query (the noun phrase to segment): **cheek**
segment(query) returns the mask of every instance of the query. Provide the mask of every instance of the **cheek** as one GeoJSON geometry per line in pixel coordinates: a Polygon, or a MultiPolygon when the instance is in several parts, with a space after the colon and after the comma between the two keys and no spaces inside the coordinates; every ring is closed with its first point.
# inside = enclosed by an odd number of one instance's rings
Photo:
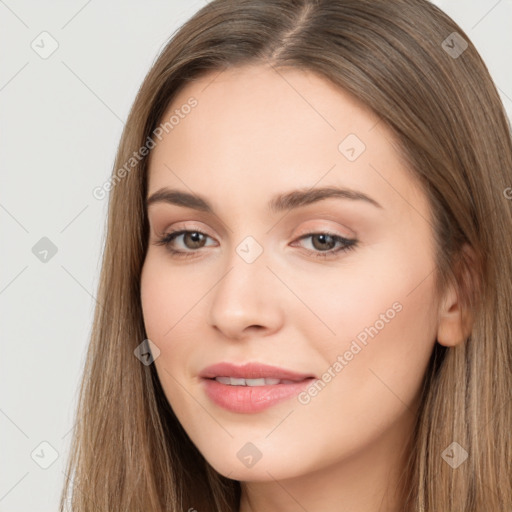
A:
{"type": "Polygon", "coordinates": [[[192,339],[197,336],[197,325],[201,320],[197,317],[199,309],[193,307],[198,301],[200,297],[196,297],[200,291],[199,286],[193,287],[184,285],[184,275],[174,269],[170,272],[168,263],[159,255],[149,253],[143,267],[141,277],[141,302],[145,327],[147,336],[160,349],[160,355],[155,360],[154,364],[166,398],[181,422],[187,425],[187,431],[193,430],[193,425],[189,425],[189,418],[194,416],[193,411],[189,411],[189,406],[193,405],[184,393],[182,386],[186,379],[186,363],[190,358],[193,347],[192,339]]]}
{"type": "MultiPolygon", "coordinates": [[[[332,337],[324,337],[323,349],[341,350],[345,341],[357,339],[363,343],[385,332],[393,332],[397,335],[387,341],[390,345],[404,343],[409,347],[416,339],[421,340],[424,336],[414,336],[413,333],[431,334],[434,328],[435,320],[432,262],[423,242],[418,250],[395,249],[399,244],[388,243],[380,245],[350,257],[337,268],[321,269],[314,275],[305,272],[297,274],[293,281],[296,291],[331,331],[332,337]]],[[[318,320],[310,314],[311,324],[318,327],[318,320]]],[[[316,338],[312,333],[308,333],[310,342],[316,338]]],[[[295,322],[304,322],[299,318],[289,318],[295,322]]]]}
{"type": "Polygon", "coordinates": [[[169,263],[165,261],[165,257],[155,254],[148,254],[142,270],[141,281],[141,302],[146,332],[149,338],[153,336],[155,340],[160,340],[166,343],[171,340],[175,331],[187,323],[194,314],[193,306],[199,302],[202,288],[198,276],[191,280],[189,271],[187,276],[178,269],[171,269],[169,263]]]}
{"type": "Polygon", "coordinates": [[[165,255],[155,253],[148,253],[142,270],[141,279],[141,302],[146,335],[160,349],[160,356],[155,359],[155,365],[164,390],[168,398],[172,396],[173,406],[182,399],[183,391],[178,384],[190,378],[190,363],[199,346],[205,343],[206,339],[203,328],[206,322],[204,309],[200,305],[207,292],[213,285],[212,277],[202,276],[190,268],[185,272],[170,264],[165,255]]]}
{"type": "MultiPolygon", "coordinates": [[[[326,349],[328,364],[318,384],[318,391],[314,391],[308,396],[303,396],[301,402],[309,412],[309,416],[322,418],[311,428],[323,430],[326,438],[336,439],[329,448],[334,451],[350,447],[355,448],[370,444],[385,432],[400,431],[398,437],[407,435],[403,429],[404,422],[412,421],[416,414],[417,401],[435,340],[430,322],[419,301],[409,297],[399,300],[403,308],[388,317],[388,323],[375,321],[374,315],[362,324],[354,325],[352,331],[358,331],[356,336],[344,338],[340,346],[326,349]]],[[[389,305],[387,299],[382,304],[389,305]]]]}
{"type": "Polygon", "coordinates": [[[425,251],[410,252],[406,253],[380,247],[374,258],[370,257],[357,261],[357,267],[344,272],[340,278],[330,280],[322,293],[313,296],[325,322],[337,335],[321,342],[321,349],[326,365],[324,371],[337,376],[330,379],[329,375],[323,374],[329,382],[319,393],[318,406],[328,408],[330,403],[339,403],[338,415],[341,410],[378,421],[389,420],[407,405],[412,404],[416,398],[424,376],[435,341],[436,322],[434,295],[434,275],[431,271],[432,263],[425,251]],[[339,396],[344,396],[343,401],[336,401],[339,396]]]}

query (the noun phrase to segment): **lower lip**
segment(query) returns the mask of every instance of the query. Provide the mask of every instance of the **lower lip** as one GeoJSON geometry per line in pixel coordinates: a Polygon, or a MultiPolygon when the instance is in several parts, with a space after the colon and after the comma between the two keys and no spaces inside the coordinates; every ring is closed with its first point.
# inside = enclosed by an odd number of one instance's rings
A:
{"type": "Polygon", "coordinates": [[[257,413],[281,402],[296,396],[308,386],[315,379],[309,378],[302,381],[291,384],[284,384],[257,386],[235,386],[223,384],[213,379],[203,379],[207,396],[215,403],[219,406],[227,410],[238,413],[257,413]]]}

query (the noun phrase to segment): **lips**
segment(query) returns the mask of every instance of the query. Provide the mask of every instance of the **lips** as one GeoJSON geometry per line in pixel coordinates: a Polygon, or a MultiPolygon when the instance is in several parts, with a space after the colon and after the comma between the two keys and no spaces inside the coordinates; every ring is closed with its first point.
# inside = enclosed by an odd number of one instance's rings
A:
{"type": "Polygon", "coordinates": [[[220,363],[206,368],[200,373],[206,394],[211,401],[222,408],[235,413],[258,413],[281,402],[295,397],[308,386],[315,377],[311,375],[295,372],[290,370],[258,363],[250,363],[240,366],[228,363],[220,363]]]}
{"type": "Polygon", "coordinates": [[[247,363],[243,365],[237,365],[230,363],[223,362],[208,367],[202,370],[199,376],[208,379],[214,379],[218,377],[228,377],[234,379],[277,379],[280,381],[287,381],[300,382],[306,379],[315,377],[314,375],[295,372],[287,369],[260,363],[247,363]]]}

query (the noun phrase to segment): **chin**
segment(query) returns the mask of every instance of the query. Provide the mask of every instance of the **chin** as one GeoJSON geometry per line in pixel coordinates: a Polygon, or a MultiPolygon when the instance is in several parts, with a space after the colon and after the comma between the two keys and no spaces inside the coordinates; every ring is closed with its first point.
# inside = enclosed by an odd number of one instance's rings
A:
{"type": "Polygon", "coordinates": [[[263,482],[297,477],[309,470],[304,466],[305,460],[296,454],[283,453],[282,447],[274,446],[262,447],[260,442],[257,446],[250,442],[242,442],[232,439],[229,447],[219,445],[218,451],[205,453],[203,455],[209,464],[220,474],[231,479],[240,481],[263,482]]]}

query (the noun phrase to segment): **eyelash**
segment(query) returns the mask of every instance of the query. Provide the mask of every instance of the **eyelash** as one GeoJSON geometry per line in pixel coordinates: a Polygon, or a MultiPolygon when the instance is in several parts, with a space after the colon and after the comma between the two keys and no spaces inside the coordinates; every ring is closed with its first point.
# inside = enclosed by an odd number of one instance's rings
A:
{"type": "MultiPolygon", "coordinates": [[[[327,231],[322,231],[318,232],[314,232],[303,235],[298,240],[302,240],[317,235],[327,235],[333,238],[337,242],[345,244],[337,249],[331,249],[327,251],[317,251],[307,250],[307,252],[311,253],[314,257],[324,259],[331,257],[338,253],[343,253],[355,249],[358,244],[358,240],[354,239],[348,239],[327,231]]],[[[189,233],[197,233],[210,238],[207,234],[197,230],[176,230],[166,234],[154,244],[158,246],[165,246],[168,251],[175,257],[182,258],[192,257],[199,251],[197,250],[181,251],[171,248],[170,245],[173,240],[179,236],[189,233]]]]}

